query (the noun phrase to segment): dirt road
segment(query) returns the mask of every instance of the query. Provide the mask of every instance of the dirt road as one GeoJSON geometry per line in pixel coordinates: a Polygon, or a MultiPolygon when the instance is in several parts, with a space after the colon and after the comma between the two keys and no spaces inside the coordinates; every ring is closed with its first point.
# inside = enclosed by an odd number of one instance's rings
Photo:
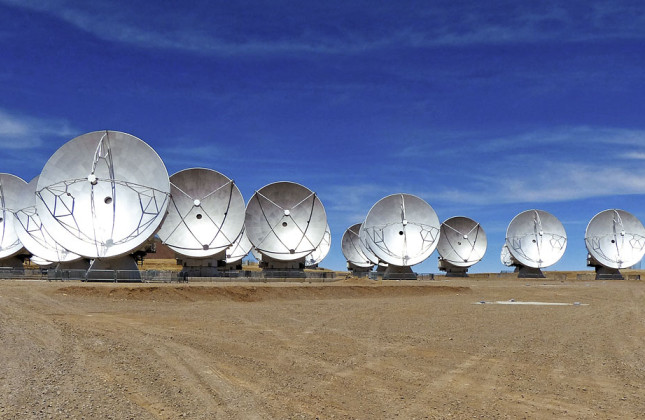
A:
{"type": "Polygon", "coordinates": [[[638,281],[579,281],[467,280],[377,283],[357,280],[322,285],[296,284],[249,285],[245,284],[136,285],[0,281],[0,418],[151,419],[385,418],[645,418],[645,283],[638,281]],[[578,305],[556,306],[476,304],[476,301],[525,301],[582,303],[578,305]]]}

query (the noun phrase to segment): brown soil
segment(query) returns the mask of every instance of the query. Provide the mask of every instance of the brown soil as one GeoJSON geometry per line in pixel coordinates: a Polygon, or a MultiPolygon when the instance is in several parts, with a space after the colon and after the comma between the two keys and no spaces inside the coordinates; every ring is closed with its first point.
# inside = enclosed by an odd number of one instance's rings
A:
{"type": "Polygon", "coordinates": [[[350,279],[330,284],[278,283],[255,285],[236,283],[139,285],[0,281],[0,418],[158,419],[377,418],[643,418],[645,405],[645,285],[642,281],[446,280],[431,282],[377,282],[361,279],[350,279]],[[475,302],[506,300],[581,303],[589,306],[480,305],[475,302]]]}

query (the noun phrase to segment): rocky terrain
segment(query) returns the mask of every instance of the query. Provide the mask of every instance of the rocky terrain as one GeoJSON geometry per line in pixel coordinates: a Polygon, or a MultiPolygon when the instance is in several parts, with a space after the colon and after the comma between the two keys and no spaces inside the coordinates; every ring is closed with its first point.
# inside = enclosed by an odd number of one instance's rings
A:
{"type": "Polygon", "coordinates": [[[0,419],[210,419],[214,418],[249,419],[501,418],[644,418],[645,403],[645,283],[638,281],[479,280],[473,279],[414,282],[378,282],[350,279],[329,284],[285,283],[259,284],[121,284],[107,283],[0,281],[0,419]],[[500,305],[494,301],[569,303],[573,305],[500,305]]]}

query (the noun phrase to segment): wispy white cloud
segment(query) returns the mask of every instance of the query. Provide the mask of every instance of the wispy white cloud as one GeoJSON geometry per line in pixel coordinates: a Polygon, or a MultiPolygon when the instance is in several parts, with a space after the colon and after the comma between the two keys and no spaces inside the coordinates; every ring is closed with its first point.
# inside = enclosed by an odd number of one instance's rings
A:
{"type": "MultiPolygon", "coordinates": [[[[512,134],[491,136],[485,133],[470,132],[429,133],[427,142],[417,136],[388,166],[390,174],[397,173],[401,176],[382,177],[381,191],[392,194],[400,189],[389,180],[405,177],[406,192],[414,194],[439,205],[492,205],[510,203],[564,202],[595,197],[645,194],[645,169],[640,162],[645,159],[645,130],[621,128],[579,126],[532,130],[512,134]],[[412,174],[408,167],[418,167],[418,162],[430,162],[425,166],[426,174],[412,174]]],[[[347,189],[360,191],[361,185],[347,189]]]]}
{"type": "MultiPolygon", "coordinates": [[[[404,192],[416,195],[435,205],[443,207],[452,205],[467,206],[485,206],[518,203],[531,203],[564,202],[595,197],[645,194],[645,168],[625,168],[615,164],[601,167],[578,163],[547,163],[539,166],[526,166],[522,170],[496,174],[488,173],[481,175],[475,183],[465,179],[454,179],[455,184],[448,186],[421,184],[412,189],[406,188],[404,192]]],[[[383,182],[379,184],[367,184],[345,185],[333,187],[335,192],[333,201],[324,204],[334,211],[364,217],[371,205],[384,196],[401,191],[400,187],[383,182]]]]}
{"type": "Polygon", "coordinates": [[[215,22],[205,22],[198,17],[182,16],[176,13],[166,14],[159,11],[149,14],[143,19],[133,10],[128,13],[129,5],[119,5],[113,2],[102,2],[98,1],[76,5],[72,5],[54,1],[44,2],[25,0],[0,0],[0,2],[48,14],[64,21],[77,28],[104,40],[123,43],[145,48],[169,49],[209,55],[255,55],[301,53],[353,53],[381,47],[394,41],[389,39],[360,39],[353,37],[353,42],[344,42],[333,37],[317,36],[303,28],[298,35],[272,39],[260,36],[253,37],[241,25],[240,32],[225,30],[215,22]],[[143,26],[142,21],[148,22],[149,27],[143,26]]]}
{"type": "Polygon", "coordinates": [[[336,215],[336,222],[340,222],[344,224],[348,227],[356,223],[361,223],[365,218],[372,205],[381,198],[387,195],[398,192],[391,190],[389,185],[378,183],[367,183],[363,182],[354,184],[330,184],[324,189],[317,191],[327,211],[336,215]]]}
{"type": "Polygon", "coordinates": [[[536,202],[561,202],[596,197],[638,194],[645,194],[645,168],[625,168],[614,163],[601,167],[578,163],[545,163],[532,167],[528,166],[519,171],[499,174],[495,176],[489,174],[483,177],[477,189],[467,185],[446,190],[428,192],[426,196],[430,199],[456,203],[463,203],[477,205],[488,205],[509,203],[536,202]]]}
{"type": "Polygon", "coordinates": [[[620,158],[624,159],[639,160],[645,160],[645,152],[631,151],[633,152],[630,152],[624,153],[620,155],[620,158]]]}
{"type": "MultiPolygon", "coordinates": [[[[628,157],[624,149],[631,146],[645,147],[645,130],[607,127],[577,126],[562,126],[547,129],[529,130],[507,134],[498,135],[487,132],[468,131],[464,132],[450,132],[438,131],[416,134],[412,140],[396,155],[401,158],[423,158],[429,155],[437,156],[462,155],[466,152],[470,155],[485,153],[503,153],[514,152],[518,149],[524,149],[531,148],[537,152],[543,153],[546,147],[557,145],[553,150],[559,153],[564,149],[587,148],[591,145],[603,145],[608,148],[604,157],[628,157]],[[437,147],[437,144],[445,144],[451,147],[437,147]]],[[[634,158],[633,153],[630,158],[634,158]]]]}
{"type": "MultiPolygon", "coordinates": [[[[628,7],[612,4],[611,9],[596,1],[580,7],[529,6],[511,8],[504,6],[504,14],[499,13],[501,6],[496,4],[435,6],[430,4],[423,7],[387,6],[356,9],[361,6],[344,3],[329,5],[329,8],[310,8],[300,4],[289,11],[298,18],[272,22],[284,15],[268,8],[265,2],[256,6],[259,13],[269,13],[266,19],[257,21],[224,8],[216,14],[219,18],[206,17],[189,10],[166,10],[162,8],[145,12],[131,3],[106,2],[98,0],[73,4],[64,1],[0,0],[0,3],[31,9],[54,16],[101,39],[148,48],[173,49],[203,54],[224,55],[251,55],[305,53],[352,54],[392,47],[425,47],[510,44],[541,42],[563,42],[621,38],[630,39],[641,39],[645,37],[645,10],[641,7],[628,7]],[[360,12],[363,24],[357,25],[350,18],[340,21],[339,16],[347,17],[360,12]],[[324,22],[335,18],[333,29],[324,22]],[[366,28],[379,27],[378,31],[366,28]]],[[[206,5],[213,9],[217,5],[206,5]]]]}
{"type": "Polygon", "coordinates": [[[79,134],[66,120],[46,118],[41,118],[13,113],[0,109],[0,148],[4,150],[33,149],[43,145],[44,141],[50,137],[70,139],[79,134]]]}
{"type": "Polygon", "coordinates": [[[477,4],[455,5],[451,8],[430,9],[430,13],[440,13],[449,10],[451,14],[437,25],[429,38],[423,38],[419,43],[426,45],[451,45],[455,46],[476,45],[490,45],[517,44],[543,42],[575,42],[605,39],[641,39],[645,34],[642,25],[645,21],[645,8],[641,6],[632,6],[615,3],[610,5],[601,1],[592,1],[579,6],[572,2],[559,5],[540,3],[518,3],[516,6],[491,2],[477,4]]]}
{"type": "Polygon", "coordinates": [[[544,172],[533,178],[522,178],[510,183],[503,196],[506,200],[541,201],[566,201],[585,198],[615,195],[645,194],[645,169],[637,168],[625,168],[611,163],[603,167],[581,164],[553,164],[547,165],[544,172]]]}
{"type": "Polygon", "coordinates": [[[529,145],[538,148],[547,147],[551,145],[558,145],[558,149],[569,147],[589,146],[595,144],[608,145],[614,148],[612,154],[620,153],[623,146],[640,146],[645,144],[645,130],[608,127],[578,126],[564,126],[547,129],[543,129],[494,138],[480,144],[481,149],[493,152],[511,150],[529,145]]]}
{"type": "Polygon", "coordinates": [[[270,154],[264,155],[256,153],[251,150],[243,149],[234,143],[225,141],[215,142],[209,139],[202,139],[177,137],[171,141],[162,142],[172,144],[172,146],[160,146],[155,148],[171,173],[188,168],[197,167],[211,168],[219,170],[229,170],[233,168],[239,169],[250,165],[255,167],[257,171],[262,172],[264,167],[269,172],[275,172],[276,165],[282,168],[304,165],[308,165],[308,163],[290,159],[288,155],[280,159],[270,154]]]}
{"type": "Polygon", "coordinates": [[[158,153],[164,162],[170,174],[184,169],[196,167],[212,168],[214,163],[222,157],[227,155],[225,148],[219,144],[207,143],[195,143],[193,138],[191,142],[185,139],[179,138],[170,143],[175,146],[164,146],[156,148],[158,153]]]}
{"type": "Polygon", "coordinates": [[[330,208],[341,211],[352,211],[358,207],[363,206],[366,200],[372,197],[378,196],[384,192],[384,186],[376,183],[362,183],[349,185],[347,184],[330,186],[329,191],[320,191],[319,194],[329,196],[332,200],[329,204],[330,208]]]}

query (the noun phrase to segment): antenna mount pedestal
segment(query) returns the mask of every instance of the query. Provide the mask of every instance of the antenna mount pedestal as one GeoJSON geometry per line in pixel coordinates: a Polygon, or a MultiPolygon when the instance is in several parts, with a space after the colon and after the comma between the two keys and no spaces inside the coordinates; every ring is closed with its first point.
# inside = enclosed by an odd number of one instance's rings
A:
{"type": "Polygon", "coordinates": [[[176,255],[177,264],[182,266],[181,275],[184,277],[216,277],[221,267],[225,266],[225,251],[222,251],[214,255],[206,258],[192,258],[177,254],[176,255]]]}
{"type": "Polygon", "coordinates": [[[595,266],[596,276],[596,280],[624,280],[623,276],[618,269],[610,268],[602,266],[595,266]]]}
{"type": "Polygon", "coordinates": [[[417,280],[417,275],[412,270],[411,266],[397,266],[390,263],[385,270],[383,277],[384,280],[417,280]]]}
{"type": "Polygon", "coordinates": [[[141,275],[135,259],[132,255],[125,255],[120,257],[113,257],[105,259],[96,259],[92,260],[85,274],[85,281],[141,281],[141,275]]]}
{"type": "Polygon", "coordinates": [[[225,261],[223,266],[220,266],[217,268],[221,271],[238,271],[243,269],[243,260],[241,259],[234,262],[229,263],[225,261]]]}
{"type": "Polygon", "coordinates": [[[263,276],[266,278],[305,278],[306,276],[304,271],[305,265],[305,257],[287,261],[274,259],[268,256],[263,254],[262,259],[259,263],[259,267],[262,268],[263,276]]]}
{"type": "Polygon", "coordinates": [[[516,265],[518,276],[518,278],[545,278],[545,276],[541,270],[540,268],[528,267],[529,266],[519,265],[517,267],[516,265]]]}
{"type": "Polygon", "coordinates": [[[624,280],[623,276],[617,268],[613,268],[609,267],[603,265],[599,262],[592,256],[588,254],[587,261],[587,266],[594,267],[596,274],[596,280],[624,280]]]}
{"type": "Polygon", "coordinates": [[[439,256],[438,263],[438,267],[440,271],[445,271],[447,277],[468,277],[467,271],[469,267],[456,266],[447,261],[439,256]]]}
{"type": "Polygon", "coordinates": [[[367,267],[361,267],[356,265],[351,262],[348,262],[347,265],[348,271],[350,271],[354,276],[359,277],[367,277],[372,270],[373,266],[367,267]]]}

